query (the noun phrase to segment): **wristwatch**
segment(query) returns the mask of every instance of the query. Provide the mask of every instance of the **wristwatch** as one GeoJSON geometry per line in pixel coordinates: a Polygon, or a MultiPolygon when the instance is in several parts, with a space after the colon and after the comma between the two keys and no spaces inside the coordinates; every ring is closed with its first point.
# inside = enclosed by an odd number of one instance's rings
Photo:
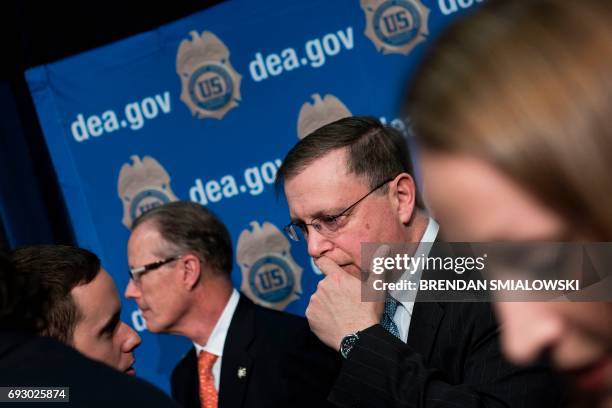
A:
{"type": "Polygon", "coordinates": [[[359,339],[358,332],[354,333],[349,334],[342,339],[339,352],[340,351],[343,358],[347,359],[350,353],[355,345],[359,339]]]}

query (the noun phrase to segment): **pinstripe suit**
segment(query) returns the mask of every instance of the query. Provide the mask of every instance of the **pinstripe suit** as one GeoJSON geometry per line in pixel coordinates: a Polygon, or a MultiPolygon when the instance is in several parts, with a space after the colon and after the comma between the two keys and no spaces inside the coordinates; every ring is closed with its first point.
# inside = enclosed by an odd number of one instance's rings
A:
{"type": "Polygon", "coordinates": [[[501,353],[498,336],[498,326],[489,303],[431,302],[419,302],[420,292],[413,310],[406,344],[391,334],[380,325],[375,325],[360,332],[358,341],[343,365],[328,400],[343,407],[549,407],[563,406],[563,394],[557,379],[543,364],[527,368],[518,368],[506,361],[501,353]]]}

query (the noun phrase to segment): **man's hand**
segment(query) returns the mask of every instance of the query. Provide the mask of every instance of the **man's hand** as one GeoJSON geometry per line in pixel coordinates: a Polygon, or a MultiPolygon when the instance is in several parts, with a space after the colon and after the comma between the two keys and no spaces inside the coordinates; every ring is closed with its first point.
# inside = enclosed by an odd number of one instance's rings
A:
{"type": "Polygon", "coordinates": [[[336,350],[339,350],[341,341],[346,335],[365,329],[380,322],[381,317],[385,302],[361,302],[361,281],[346,272],[330,259],[324,256],[315,261],[326,277],[318,283],[316,292],[312,296],[306,311],[306,316],[312,330],[322,342],[336,350]]]}

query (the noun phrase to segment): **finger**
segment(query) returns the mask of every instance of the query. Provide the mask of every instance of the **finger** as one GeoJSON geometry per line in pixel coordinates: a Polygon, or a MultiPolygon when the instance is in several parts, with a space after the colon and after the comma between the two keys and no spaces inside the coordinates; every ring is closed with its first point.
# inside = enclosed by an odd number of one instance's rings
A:
{"type": "MultiPolygon", "coordinates": [[[[339,285],[338,278],[343,274],[333,273],[326,276],[317,283],[317,289],[315,293],[317,296],[317,300],[323,302],[327,302],[331,300],[336,292],[339,285]]],[[[312,304],[312,297],[311,296],[310,300],[312,304]]]]}
{"type": "Polygon", "coordinates": [[[315,262],[318,268],[322,271],[324,275],[327,275],[339,272],[342,272],[342,269],[331,259],[325,256],[323,256],[318,258],[315,262]]]}

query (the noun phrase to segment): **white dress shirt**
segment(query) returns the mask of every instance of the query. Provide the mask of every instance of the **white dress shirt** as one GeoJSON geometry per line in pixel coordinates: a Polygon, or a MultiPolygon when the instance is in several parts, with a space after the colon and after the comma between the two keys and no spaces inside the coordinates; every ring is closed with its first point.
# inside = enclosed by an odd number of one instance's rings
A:
{"type": "Polygon", "coordinates": [[[224,345],[229,327],[234,313],[238,304],[240,296],[239,292],[235,289],[233,289],[232,293],[206,344],[203,346],[193,342],[198,356],[201,351],[206,351],[218,356],[212,368],[212,373],[216,390],[219,391],[221,363],[223,353],[224,345]]]}
{"type": "MultiPolygon", "coordinates": [[[[389,295],[396,299],[405,299],[404,301],[399,301],[398,306],[394,315],[393,320],[399,330],[400,338],[405,344],[407,341],[409,328],[416,295],[416,291],[410,292],[410,299],[407,299],[407,294],[396,291],[391,291],[389,295]]],[[[428,256],[432,246],[438,234],[439,226],[435,220],[430,217],[426,229],[413,257],[428,256]]],[[[400,279],[416,282],[419,281],[422,273],[422,269],[420,266],[413,275],[406,271],[400,279]]]]}

